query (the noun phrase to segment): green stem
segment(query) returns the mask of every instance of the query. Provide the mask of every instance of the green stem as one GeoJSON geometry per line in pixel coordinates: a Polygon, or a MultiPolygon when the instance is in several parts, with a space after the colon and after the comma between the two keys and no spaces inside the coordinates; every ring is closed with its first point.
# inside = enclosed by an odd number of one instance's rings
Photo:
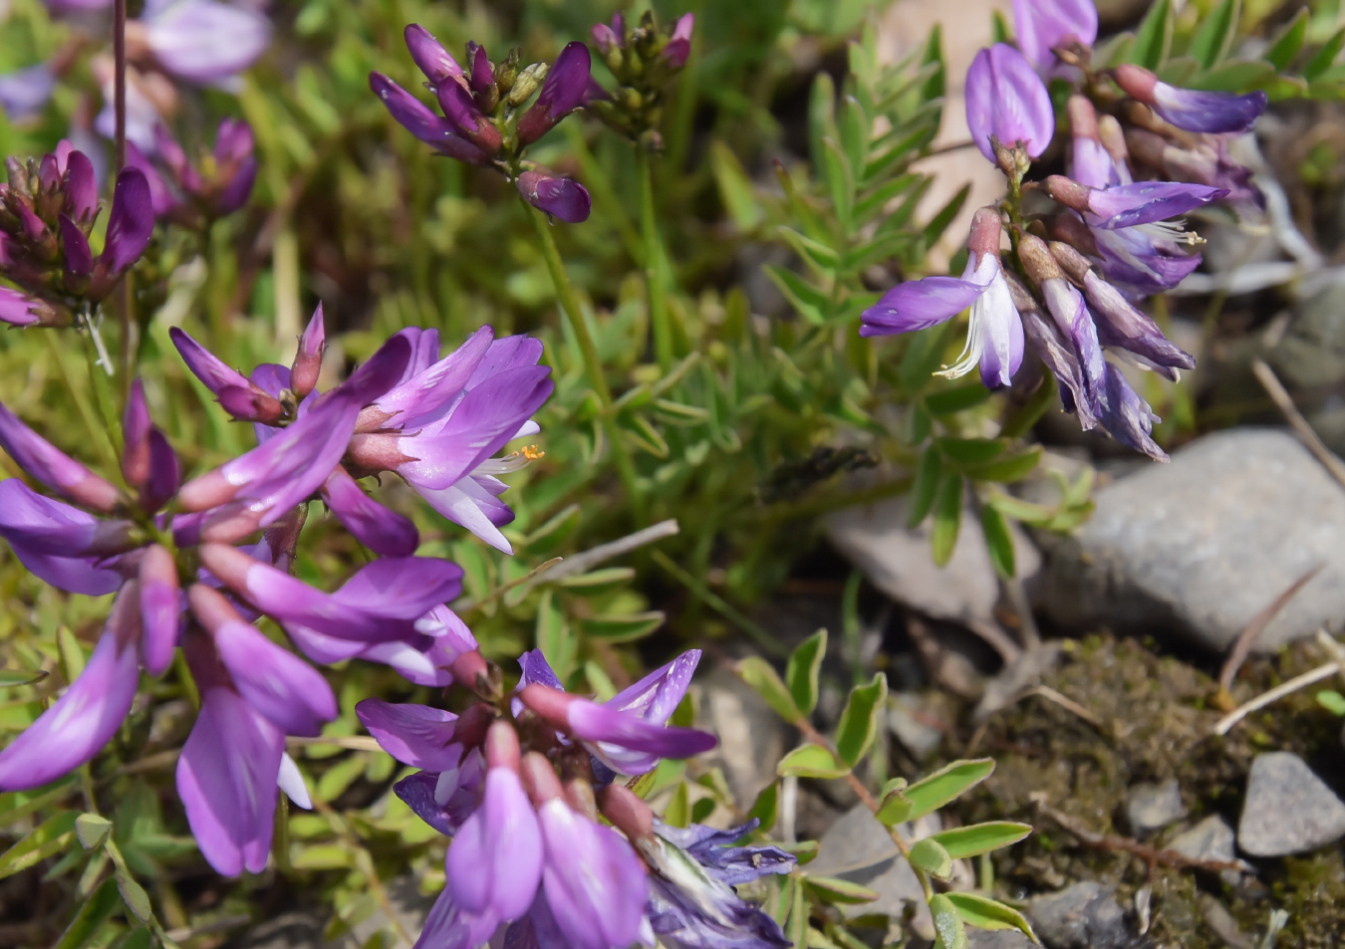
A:
{"type": "Polygon", "coordinates": [[[77,410],[93,443],[105,465],[110,476],[115,479],[120,471],[115,449],[112,444],[110,433],[97,418],[84,390],[75,385],[66,365],[55,332],[43,332],[42,335],[51,352],[53,360],[66,390],[74,400],[77,410]]]}
{"type": "Polygon", "coordinates": [[[642,262],[643,249],[640,238],[612,184],[585,140],[580,123],[568,122],[561,126],[566,132],[568,141],[579,163],[586,184],[604,213],[615,225],[631,258],[642,262]]]}
{"type": "Polygon", "coordinates": [[[605,378],[603,366],[574,289],[566,272],[545,213],[524,203],[525,208],[534,225],[540,247],[561,306],[577,339],[590,384],[598,397],[602,408],[601,422],[605,436],[610,444],[612,456],[620,478],[634,509],[638,521],[645,522],[643,498],[639,489],[633,461],[621,437],[621,432],[611,411],[613,400],[605,378]]]}
{"type": "Polygon", "coordinates": [[[656,358],[661,371],[665,374],[671,369],[674,360],[672,336],[666,297],[668,287],[666,261],[658,231],[653,193],[651,157],[647,150],[638,146],[636,154],[639,177],[641,227],[644,243],[644,260],[649,313],[653,333],[656,358]]]}

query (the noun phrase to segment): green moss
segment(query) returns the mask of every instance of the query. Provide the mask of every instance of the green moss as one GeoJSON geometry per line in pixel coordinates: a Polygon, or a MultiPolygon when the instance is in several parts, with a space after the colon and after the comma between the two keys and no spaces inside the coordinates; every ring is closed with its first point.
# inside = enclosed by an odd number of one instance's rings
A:
{"type": "MultiPolygon", "coordinates": [[[[1266,749],[1292,751],[1311,761],[1339,760],[1339,720],[1322,710],[1308,689],[1250,717],[1224,738],[1211,734],[1222,713],[1215,706],[1216,682],[1205,672],[1174,657],[1160,657],[1137,641],[1097,635],[1069,645],[1064,663],[1044,683],[1086,708],[1094,723],[1035,693],[997,714],[986,727],[978,752],[996,756],[998,768],[963,814],[966,820],[1017,819],[1035,823],[1038,833],[996,859],[998,878],[1023,895],[1052,890],[1082,879],[1114,884],[1124,905],[1143,884],[1153,886],[1151,935],[1158,945],[1179,945],[1186,949],[1217,949],[1224,944],[1204,921],[1199,898],[1207,892],[1228,907],[1246,934],[1260,936],[1272,907],[1286,908],[1292,919],[1279,945],[1286,947],[1345,946],[1345,864],[1338,848],[1304,858],[1262,862],[1259,880],[1233,889],[1211,874],[1157,867],[1151,878],[1147,865],[1130,854],[1080,847],[1073,837],[1037,813],[1036,798],[1100,833],[1130,834],[1123,819],[1127,788],[1137,781],[1179,780],[1191,823],[1217,812],[1236,825],[1250,762],[1266,749]]],[[[1240,703],[1320,662],[1306,645],[1247,663],[1233,690],[1240,703]]],[[[1159,847],[1172,832],[1153,841],[1159,847]]]]}

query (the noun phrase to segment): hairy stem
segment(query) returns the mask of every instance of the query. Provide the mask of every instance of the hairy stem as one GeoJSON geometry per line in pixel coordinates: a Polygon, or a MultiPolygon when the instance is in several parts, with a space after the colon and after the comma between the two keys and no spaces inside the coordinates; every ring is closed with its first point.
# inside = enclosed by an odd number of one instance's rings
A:
{"type": "MultiPolygon", "coordinates": [[[[126,164],[126,41],[127,0],[114,0],[113,42],[114,58],[115,174],[120,172],[126,164]]],[[[131,276],[129,272],[124,275],[118,288],[119,360],[122,370],[121,388],[123,401],[130,396],[132,348],[131,344],[132,306],[133,301],[131,276]]],[[[109,362],[107,367],[110,375],[112,370],[109,362]]]]}
{"type": "Polygon", "coordinates": [[[647,149],[637,146],[636,152],[640,191],[640,215],[644,249],[643,253],[650,321],[653,333],[656,361],[664,374],[670,371],[674,358],[671,328],[667,306],[668,279],[666,259],[658,231],[652,181],[652,157],[647,149]]]}
{"type": "Polygon", "coordinates": [[[639,490],[633,461],[621,437],[621,432],[611,411],[613,400],[605,378],[602,364],[573,286],[570,281],[551,232],[547,216],[541,211],[524,202],[524,206],[534,225],[540,247],[555,289],[559,303],[576,337],[589,381],[602,406],[601,422],[619,476],[640,522],[645,520],[643,497],[639,490]]]}

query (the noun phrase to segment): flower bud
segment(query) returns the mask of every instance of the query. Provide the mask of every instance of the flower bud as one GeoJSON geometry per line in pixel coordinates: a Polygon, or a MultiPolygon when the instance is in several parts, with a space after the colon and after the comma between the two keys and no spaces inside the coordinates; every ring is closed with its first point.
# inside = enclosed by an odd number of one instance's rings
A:
{"type": "Polygon", "coordinates": [[[534,171],[520,173],[516,183],[519,191],[529,204],[567,223],[580,223],[588,219],[591,209],[591,197],[584,187],[570,179],[534,171]]]}
{"type": "Polygon", "coordinates": [[[511,107],[518,107],[528,100],[542,84],[546,77],[550,66],[545,63],[536,63],[528,66],[520,72],[506,99],[507,104],[511,107]]]}
{"type": "Polygon", "coordinates": [[[318,382],[323,355],[325,351],[325,334],[323,308],[320,302],[309,323],[300,338],[298,349],[292,366],[290,389],[300,401],[313,390],[318,382]]]}

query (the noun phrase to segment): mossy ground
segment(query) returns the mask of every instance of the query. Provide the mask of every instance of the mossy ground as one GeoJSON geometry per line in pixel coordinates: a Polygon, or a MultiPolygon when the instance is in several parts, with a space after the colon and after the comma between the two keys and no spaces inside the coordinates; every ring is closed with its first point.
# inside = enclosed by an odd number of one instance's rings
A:
{"type": "MultiPolygon", "coordinates": [[[[1287,750],[1300,755],[1339,792],[1345,788],[1345,761],[1340,742],[1341,721],[1317,704],[1313,686],[1249,717],[1224,737],[1214,736],[1216,683],[1208,672],[1173,656],[1161,656],[1136,640],[1097,636],[1069,644],[1063,663],[1044,683],[1083,706],[1097,720],[1095,724],[1036,694],[994,715],[979,736],[977,751],[996,757],[998,769],[961,816],[966,820],[1015,819],[1032,822],[1038,831],[996,861],[997,879],[1016,896],[1027,896],[1086,879],[1115,885],[1124,906],[1145,883],[1153,887],[1151,936],[1157,945],[1197,949],[1218,949],[1226,944],[1205,921],[1199,902],[1201,894],[1213,895],[1234,915],[1245,934],[1257,940],[1273,907],[1288,910],[1291,919],[1278,945],[1298,949],[1332,949],[1345,945],[1345,860],[1338,844],[1300,858],[1258,861],[1256,877],[1234,886],[1210,872],[1150,867],[1131,854],[1088,848],[1036,810],[1034,795],[1044,795],[1049,805],[1099,833],[1129,834],[1124,817],[1127,788],[1135,782],[1178,779],[1189,818],[1150,842],[1160,848],[1178,830],[1217,812],[1236,828],[1250,762],[1260,751],[1287,750]]],[[[1246,664],[1233,689],[1239,703],[1321,662],[1311,646],[1300,645],[1246,664]]]]}

